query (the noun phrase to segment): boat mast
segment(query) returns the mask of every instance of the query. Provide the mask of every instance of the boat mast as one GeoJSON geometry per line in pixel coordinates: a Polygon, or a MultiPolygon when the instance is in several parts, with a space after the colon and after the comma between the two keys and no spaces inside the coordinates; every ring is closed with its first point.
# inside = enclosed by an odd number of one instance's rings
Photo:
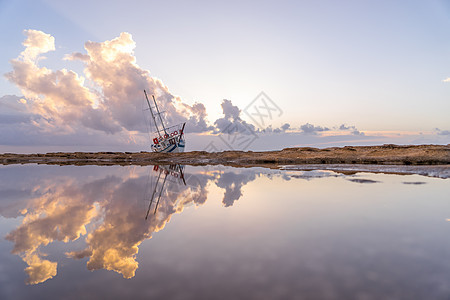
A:
{"type": "Polygon", "coordinates": [[[181,140],[184,133],[185,124],[187,123],[183,123],[182,130],[181,128],[180,135],[178,141],[179,144],[181,140]]]}
{"type": "Polygon", "coordinates": [[[159,117],[163,128],[166,135],[167,135],[167,132],[165,127],[160,113],[154,96],[153,94],[152,97],[154,101],[159,117]]]}
{"type": "Polygon", "coordinates": [[[161,138],[161,136],[160,131],[159,131],[155,117],[151,108],[151,106],[146,92],[144,88],[144,92],[148,106],[150,111],[155,125],[158,133],[161,138]]]}

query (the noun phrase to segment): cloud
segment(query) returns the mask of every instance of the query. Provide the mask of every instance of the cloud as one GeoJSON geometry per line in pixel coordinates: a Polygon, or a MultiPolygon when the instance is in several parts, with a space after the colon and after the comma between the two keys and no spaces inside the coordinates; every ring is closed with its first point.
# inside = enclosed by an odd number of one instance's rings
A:
{"type": "Polygon", "coordinates": [[[283,132],[289,129],[290,128],[290,124],[288,123],[283,124],[281,127],[280,127],[283,132]]]}
{"type": "Polygon", "coordinates": [[[256,129],[254,125],[250,124],[245,121],[241,119],[241,110],[236,106],[232,104],[232,101],[225,99],[221,103],[222,110],[224,117],[217,119],[214,123],[214,133],[231,134],[235,134],[237,133],[245,135],[255,134],[256,129]]]}
{"type": "Polygon", "coordinates": [[[31,121],[31,117],[29,116],[22,116],[14,115],[0,114],[0,124],[9,124],[24,123],[28,123],[31,121]]]}
{"type": "Polygon", "coordinates": [[[22,104],[26,103],[26,100],[14,95],[5,95],[1,97],[0,98],[0,107],[2,111],[2,112],[15,113],[15,114],[20,113],[26,112],[26,107],[22,104]]]}
{"type": "Polygon", "coordinates": [[[225,117],[223,118],[227,119],[236,120],[240,119],[241,110],[236,106],[234,106],[230,100],[228,100],[224,99],[221,105],[222,107],[223,113],[225,117]]]}
{"type": "Polygon", "coordinates": [[[272,125],[270,125],[266,128],[261,130],[259,129],[258,128],[257,133],[269,134],[274,133],[284,133],[288,130],[289,130],[291,126],[290,125],[289,123],[286,123],[284,124],[278,128],[272,128],[272,125]]]}
{"type": "Polygon", "coordinates": [[[195,132],[207,130],[204,120],[206,115],[203,103],[192,106],[183,103],[181,99],[171,94],[167,87],[158,79],[150,76],[148,71],[140,68],[136,63],[134,52],[136,45],[132,38],[131,34],[123,32],[119,37],[102,43],[94,42],[88,42],[84,45],[88,55],[74,53],[69,59],[79,59],[84,62],[86,67],[85,71],[87,78],[98,84],[101,90],[101,99],[100,103],[111,116],[122,128],[130,131],[135,130],[146,132],[142,117],[141,101],[144,88],[150,95],[154,94],[161,110],[165,112],[165,118],[169,124],[188,122],[195,132]]]}
{"type": "Polygon", "coordinates": [[[87,55],[80,53],[74,53],[70,54],[66,54],[63,59],[66,60],[71,61],[80,60],[78,61],[88,62],[90,59],[89,55],[87,55]]]}
{"type": "Polygon", "coordinates": [[[356,135],[357,136],[359,135],[364,136],[365,134],[357,129],[355,126],[347,126],[346,124],[342,124],[339,126],[339,130],[344,131],[350,131],[352,135],[356,135]]]}
{"type": "Polygon", "coordinates": [[[23,43],[26,48],[18,58],[11,60],[13,71],[6,74],[6,78],[17,85],[27,99],[31,100],[27,107],[29,111],[42,117],[35,125],[46,131],[54,131],[73,132],[75,126],[83,126],[91,129],[100,130],[110,133],[120,131],[120,126],[111,117],[103,107],[96,108],[92,107],[97,100],[97,95],[92,91],[84,86],[85,79],[74,72],[66,69],[52,71],[44,67],[39,67],[37,63],[39,55],[54,49],[54,38],[42,32],[33,30],[26,30],[27,40],[23,43]]]}
{"type": "Polygon", "coordinates": [[[307,123],[300,126],[300,130],[305,134],[309,134],[316,135],[318,132],[329,131],[330,129],[326,127],[316,126],[313,125],[309,123],[307,123]]]}
{"type": "Polygon", "coordinates": [[[238,106],[233,105],[231,100],[224,99],[221,104],[222,110],[224,117],[217,119],[214,123],[213,132],[217,134],[217,133],[228,134],[233,134],[254,135],[258,133],[268,134],[273,133],[280,133],[284,132],[290,128],[290,124],[286,123],[279,128],[274,128],[270,125],[266,128],[261,130],[256,128],[253,124],[248,123],[241,119],[241,111],[238,106]]]}
{"type": "Polygon", "coordinates": [[[27,38],[22,44],[27,48],[21,53],[21,57],[26,61],[30,60],[30,61],[38,59],[39,55],[51,51],[55,51],[55,42],[54,37],[48,34],[43,33],[42,31],[32,30],[25,30],[24,32],[27,38]]]}
{"type": "Polygon", "coordinates": [[[1,126],[0,133],[0,140],[2,145],[75,145],[98,145],[107,146],[116,143],[126,144],[129,139],[129,135],[122,133],[118,134],[112,139],[109,135],[103,134],[99,134],[94,131],[79,127],[72,127],[72,132],[66,132],[57,128],[52,130],[45,126],[40,126],[46,122],[44,118],[30,109],[30,101],[20,97],[9,95],[0,97],[0,122],[1,126]]]}
{"type": "MultiPolygon", "coordinates": [[[[130,143],[130,134],[125,132],[121,132],[112,137],[111,135],[88,129],[81,127],[72,126],[70,132],[65,131],[64,129],[56,128],[51,129],[46,126],[42,126],[46,121],[42,116],[32,111],[29,106],[30,102],[21,97],[13,96],[4,96],[0,98],[0,145],[7,145],[19,146],[32,145],[54,145],[62,146],[67,145],[80,147],[97,145],[110,150],[115,145],[126,145],[130,143]]],[[[143,136],[142,141],[148,141],[143,136]]],[[[71,151],[77,150],[72,148],[71,151]]]]}
{"type": "Polygon", "coordinates": [[[213,126],[207,124],[206,119],[207,121],[207,115],[205,106],[201,103],[196,103],[191,106],[192,113],[194,114],[191,114],[188,120],[189,132],[202,132],[209,131],[213,130],[213,126]]]}
{"type": "Polygon", "coordinates": [[[450,135],[450,130],[440,130],[439,128],[435,128],[435,131],[436,129],[438,135],[443,135],[447,136],[445,135],[450,135]]]}
{"type": "MultiPolygon", "coordinates": [[[[161,80],[151,77],[149,72],[140,68],[136,63],[136,59],[134,55],[135,43],[129,33],[121,33],[119,37],[105,42],[87,42],[85,46],[86,54],[74,53],[65,56],[64,60],[79,60],[85,65],[84,76],[68,69],[52,70],[38,65],[39,60],[43,58],[42,54],[55,50],[55,40],[51,35],[35,30],[25,30],[26,39],[23,44],[26,49],[15,59],[11,60],[12,70],[5,77],[20,88],[26,100],[22,105],[22,110],[36,117],[32,120],[28,118],[8,117],[8,123],[27,122],[36,129],[27,130],[38,136],[47,133],[56,134],[55,140],[62,136],[79,135],[83,134],[87,136],[114,135],[118,140],[126,136],[132,137],[138,133],[147,133],[142,107],[144,99],[143,89],[147,89],[150,94],[154,94],[168,124],[186,122],[190,132],[202,132],[212,129],[207,125],[205,106],[200,103],[190,105],[183,103],[181,99],[171,94],[161,80]]],[[[18,129],[19,135],[24,133],[18,129]]]]}
{"type": "Polygon", "coordinates": [[[4,126],[9,124],[13,124],[17,125],[19,123],[30,123],[34,120],[38,120],[39,116],[29,113],[24,105],[25,100],[19,97],[12,95],[6,95],[0,98],[0,123],[4,126]]]}

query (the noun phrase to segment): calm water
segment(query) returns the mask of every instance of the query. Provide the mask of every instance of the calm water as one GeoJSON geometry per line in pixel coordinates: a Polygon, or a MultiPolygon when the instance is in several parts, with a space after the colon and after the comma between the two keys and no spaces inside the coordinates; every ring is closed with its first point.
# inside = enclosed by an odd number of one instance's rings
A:
{"type": "Polygon", "coordinates": [[[0,166],[0,299],[111,299],[115,298],[176,299],[450,299],[450,180],[416,175],[393,175],[368,173],[342,174],[331,171],[282,171],[257,168],[249,169],[190,167],[156,167],[38,166],[0,166]]]}

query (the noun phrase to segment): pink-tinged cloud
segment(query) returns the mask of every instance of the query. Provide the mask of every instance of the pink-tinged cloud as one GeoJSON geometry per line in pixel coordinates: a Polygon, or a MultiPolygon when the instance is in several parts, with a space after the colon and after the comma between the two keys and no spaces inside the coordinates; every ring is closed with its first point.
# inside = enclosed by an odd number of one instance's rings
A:
{"type": "Polygon", "coordinates": [[[55,42],[53,37],[43,32],[34,30],[25,30],[27,38],[23,44],[26,48],[18,58],[11,60],[13,70],[6,74],[7,79],[17,85],[29,102],[27,106],[30,113],[36,114],[42,117],[34,122],[41,130],[68,134],[73,133],[81,129],[100,131],[109,134],[121,132],[129,133],[138,132],[148,132],[142,110],[143,90],[147,89],[150,94],[155,94],[162,110],[166,112],[167,123],[173,123],[188,122],[191,132],[199,132],[207,130],[205,109],[203,105],[198,103],[192,106],[183,103],[180,98],[171,94],[166,86],[159,80],[150,76],[149,72],[140,68],[136,63],[136,59],[133,52],[136,45],[129,33],[121,33],[119,37],[106,42],[86,42],[85,47],[87,54],[75,53],[64,58],[68,60],[80,60],[85,64],[84,77],[71,70],[63,69],[54,71],[38,65],[39,61],[43,54],[55,49],[55,42]],[[91,88],[94,84],[97,88],[91,88]],[[89,85],[86,82],[94,83],[89,85]]]}
{"type": "Polygon", "coordinates": [[[55,51],[55,41],[53,36],[46,34],[40,31],[34,30],[25,30],[24,32],[27,37],[23,44],[26,48],[21,54],[22,59],[26,61],[35,60],[39,57],[40,54],[46,53],[50,51],[55,51]]]}

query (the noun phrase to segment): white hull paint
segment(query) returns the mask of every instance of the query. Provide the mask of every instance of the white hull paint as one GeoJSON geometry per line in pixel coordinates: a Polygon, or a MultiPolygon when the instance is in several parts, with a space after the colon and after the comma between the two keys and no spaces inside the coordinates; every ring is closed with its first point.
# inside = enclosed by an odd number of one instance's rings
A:
{"type": "Polygon", "coordinates": [[[158,151],[154,151],[156,152],[165,153],[177,153],[184,152],[185,146],[180,144],[177,145],[179,146],[175,145],[171,145],[162,150],[158,151]]]}

